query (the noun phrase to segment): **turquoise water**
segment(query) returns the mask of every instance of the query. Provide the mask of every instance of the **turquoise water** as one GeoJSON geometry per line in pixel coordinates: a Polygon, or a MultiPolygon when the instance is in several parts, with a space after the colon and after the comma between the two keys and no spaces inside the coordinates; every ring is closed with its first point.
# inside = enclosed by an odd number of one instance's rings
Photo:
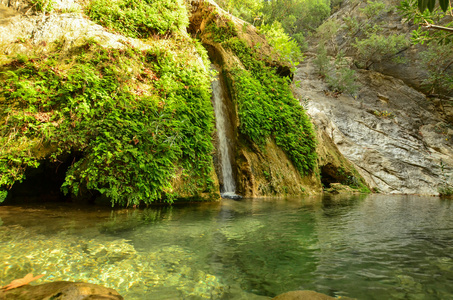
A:
{"type": "Polygon", "coordinates": [[[0,274],[0,286],[31,272],[35,274],[47,274],[36,283],[57,280],[78,280],[101,284],[117,289],[127,299],[266,299],[290,290],[309,289],[330,295],[362,299],[453,299],[453,209],[451,201],[432,197],[371,195],[367,196],[327,197],[312,197],[285,199],[224,200],[220,203],[210,203],[141,209],[113,210],[91,207],[56,206],[0,207],[0,260],[3,264],[0,274]]]}

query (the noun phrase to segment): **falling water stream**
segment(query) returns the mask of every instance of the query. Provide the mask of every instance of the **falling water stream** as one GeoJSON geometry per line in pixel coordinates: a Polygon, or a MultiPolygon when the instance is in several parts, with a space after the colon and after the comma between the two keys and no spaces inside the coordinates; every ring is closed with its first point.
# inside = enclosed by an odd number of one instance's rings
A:
{"type": "MultiPolygon", "coordinates": [[[[230,147],[227,134],[228,119],[226,117],[227,108],[226,110],[225,99],[222,84],[220,79],[220,75],[216,75],[216,80],[212,82],[213,100],[214,109],[216,121],[216,126],[219,142],[218,146],[220,166],[223,182],[223,188],[221,192],[222,197],[227,198],[235,198],[236,187],[230,157],[230,147]]],[[[213,64],[212,67],[219,71],[219,69],[213,64]]]]}

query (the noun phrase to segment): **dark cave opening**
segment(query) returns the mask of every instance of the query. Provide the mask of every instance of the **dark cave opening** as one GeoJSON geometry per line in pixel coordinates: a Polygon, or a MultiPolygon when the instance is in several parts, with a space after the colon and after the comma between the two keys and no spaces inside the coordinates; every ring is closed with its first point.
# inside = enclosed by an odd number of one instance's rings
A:
{"type": "Polygon", "coordinates": [[[70,196],[65,195],[61,190],[61,186],[64,182],[66,173],[69,167],[80,158],[80,154],[69,154],[58,158],[58,161],[52,161],[48,159],[42,159],[38,168],[30,168],[25,171],[25,179],[21,182],[16,182],[8,192],[8,196],[3,204],[23,204],[47,202],[69,202],[72,200],[70,196]]]}
{"type": "Polygon", "coordinates": [[[339,169],[329,162],[328,164],[324,165],[325,166],[320,166],[321,176],[321,182],[324,188],[329,188],[332,183],[342,183],[346,181],[347,175],[342,169],[339,169]]]}

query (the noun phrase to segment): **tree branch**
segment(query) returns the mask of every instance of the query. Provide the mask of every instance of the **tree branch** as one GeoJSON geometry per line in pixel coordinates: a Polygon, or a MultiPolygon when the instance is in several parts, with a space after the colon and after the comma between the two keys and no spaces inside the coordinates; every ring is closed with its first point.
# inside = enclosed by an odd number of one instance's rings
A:
{"type": "Polygon", "coordinates": [[[453,32],[453,28],[451,27],[447,27],[431,24],[429,24],[425,23],[427,24],[422,24],[422,26],[427,28],[430,29],[442,30],[444,31],[453,32]]]}

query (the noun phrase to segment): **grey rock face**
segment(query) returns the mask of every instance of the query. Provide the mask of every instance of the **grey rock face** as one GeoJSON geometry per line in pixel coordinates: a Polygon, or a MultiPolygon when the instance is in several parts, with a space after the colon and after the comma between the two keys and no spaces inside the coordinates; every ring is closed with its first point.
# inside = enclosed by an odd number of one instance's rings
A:
{"type": "Polygon", "coordinates": [[[317,76],[310,58],[298,67],[295,80],[301,83],[296,92],[300,98],[309,99],[306,107],[317,128],[326,132],[331,138],[345,157],[355,164],[358,170],[371,187],[385,193],[398,193],[438,195],[438,187],[450,179],[453,171],[453,145],[451,139],[453,131],[436,110],[432,102],[423,95],[407,85],[401,80],[373,71],[359,70],[356,75],[361,88],[354,96],[342,94],[336,96],[329,92],[326,83],[317,76]]]}
{"type": "Polygon", "coordinates": [[[126,43],[142,49],[150,47],[140,41],[108,32],[101,26],[85,18],[83,14],[77,11],[81,11],[81,7],[76,3],[70,0],[60,1],[55,2],[54,9],[59,11],[59,13],[46,14],[41,12],[33,12],[33,9],[27,1],[21,1],[13,2],[5,0],[0,0],[0,13],[2,16],[0,23],[0,61],[9,55],[22,54],[28,55],[38,51],[52,51],[51,43],[58,42],[66,50],[79,46],[90,39],[94,39],[106,47],[115,48],[122,48],[126,43]]]}

